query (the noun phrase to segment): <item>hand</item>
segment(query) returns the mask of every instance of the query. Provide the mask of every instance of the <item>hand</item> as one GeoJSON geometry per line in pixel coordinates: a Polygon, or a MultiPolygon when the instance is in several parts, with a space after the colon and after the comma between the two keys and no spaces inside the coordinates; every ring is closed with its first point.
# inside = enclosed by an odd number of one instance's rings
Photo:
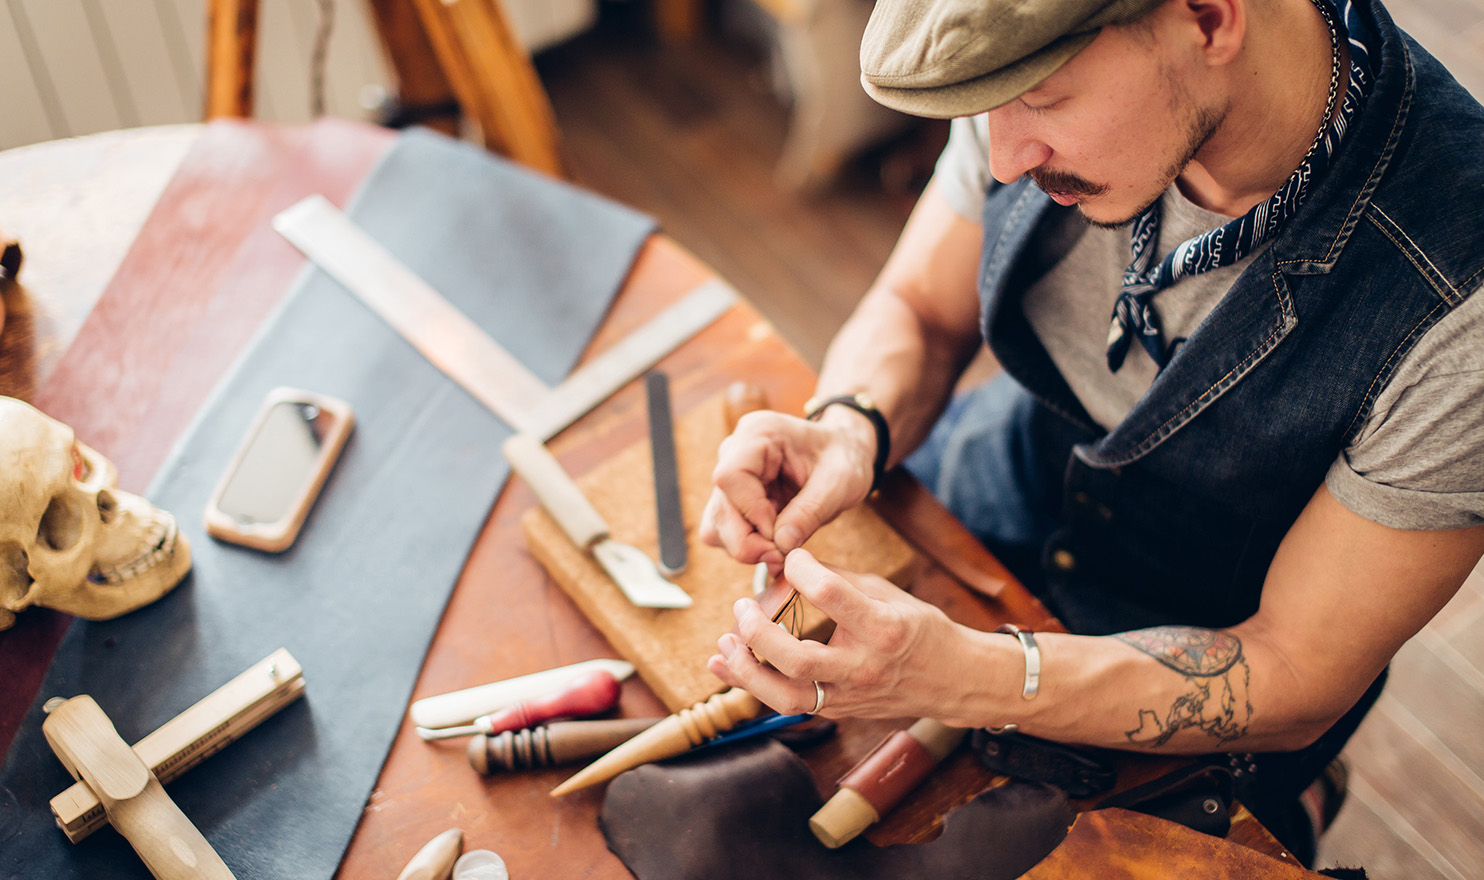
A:
{"type": "Polygon", "coordinates": [[[824,717],[932,717],[950,724],[960,713],[968,679],[963,670],[972,658],[974,633],[952,622],[939,608],[912,597],[878,576],[842,572],[817,562],[805,549],[789,553],[783,573],[788,583],[837,624],[828,644],[798,639],[769,620],[755,600],[743,599],[736,602],[737,632],[724,635],[717,642],[721,653],[708,659],[708,669],[729,686],[743,688],[782,714],[807,713],[816,705],[815,681],[825,688],[824,717]]]}
{"type": "Polygon", "coordinates": [[[745,563],[766,562],[774,575],[782,566],[784,557],[839,513],[863,501],[869,491],[875,450],[875,432],[867,418],[843,406],[829,407],[817,422],[766,411],[748,413],[739,420],[735,431],[721,445],[713,479],[715,487],[702,515],[699,534],[706,543],[724,548],[734,558],[745,563]]]}

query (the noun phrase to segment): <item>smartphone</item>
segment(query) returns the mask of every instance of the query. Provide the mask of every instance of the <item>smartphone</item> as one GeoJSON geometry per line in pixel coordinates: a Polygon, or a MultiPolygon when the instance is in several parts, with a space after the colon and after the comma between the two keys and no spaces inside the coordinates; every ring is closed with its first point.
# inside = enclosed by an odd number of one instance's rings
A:
{"type": "Polygon", "coordinates": [[[237,451],[218,484],[205,512],[206,531],[214,538],[270,552],[281,552],[291,546],[353,427],[353,414],[347,402],[294,388],[276,388],[267,395],[237,451]]]}

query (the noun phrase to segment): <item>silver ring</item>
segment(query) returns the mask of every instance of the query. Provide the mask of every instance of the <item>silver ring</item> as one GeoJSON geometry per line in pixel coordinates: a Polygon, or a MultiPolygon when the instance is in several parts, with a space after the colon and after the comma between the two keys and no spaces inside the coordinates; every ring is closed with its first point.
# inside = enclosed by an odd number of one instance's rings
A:
{"type": "Polygon", "coordinates": [[[816,697],[815,705],[809,714],[816,715],[821,711],[825,703],[825,692],[822,684],[818,681],[813,681],[816,697]]]}

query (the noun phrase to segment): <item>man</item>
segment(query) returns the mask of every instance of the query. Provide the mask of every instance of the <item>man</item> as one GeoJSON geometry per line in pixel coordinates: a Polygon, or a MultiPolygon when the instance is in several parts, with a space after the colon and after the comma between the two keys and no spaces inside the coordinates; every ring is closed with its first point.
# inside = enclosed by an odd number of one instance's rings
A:
{"type": "Polygon", "coordinates": [[[709,668],[780,711],[880,717],[927,716],[967,728],[1006,724],[1045,739],[1118,748],[1241,755],[1238,795],[1292,847],[1312,850],[1291,809],[1356,727],[1396,650],[1447,602],[1484,551],[1484,200],[1484,111],[1371,0],[1337,9],[1326,0],[879,0],[862,47],[863,83],[879,101],[912,113],[957,118],[948,149],[883,272],[827,352],[811,420],[753,413],[723,445],[701,533],[743,562],[766,561],[838,624],[828,646],[792,638],[745,599],[709,668]],[[1040,634],[1037,653],[1013,637],[969,631],[883,581],[824,566],[797,547],[822,524],[867,496],[876,474],[918,449],[908,464],[1077,634],[1040,634]],[[1005,373],[948,406],[950,391],[984,336],[1005,373]]]}

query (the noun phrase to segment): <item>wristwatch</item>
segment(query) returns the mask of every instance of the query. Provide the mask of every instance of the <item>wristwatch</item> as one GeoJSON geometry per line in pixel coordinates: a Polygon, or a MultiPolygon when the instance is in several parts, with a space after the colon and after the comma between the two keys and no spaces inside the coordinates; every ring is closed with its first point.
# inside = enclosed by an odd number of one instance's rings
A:
{"type": "Polygon", "coordinates": [[[872,480],[869,491],[876,491],[884,473],[890,450],[890,433],[886,419],[869,396],[861,391],[853,394],[811,399],[805,403],[805,418],[810,421],[816,421],[829,406],[836,405],[843,405],[864,415],[871,423],[875,432],[876,452],[872,467],[872,480]]]}

